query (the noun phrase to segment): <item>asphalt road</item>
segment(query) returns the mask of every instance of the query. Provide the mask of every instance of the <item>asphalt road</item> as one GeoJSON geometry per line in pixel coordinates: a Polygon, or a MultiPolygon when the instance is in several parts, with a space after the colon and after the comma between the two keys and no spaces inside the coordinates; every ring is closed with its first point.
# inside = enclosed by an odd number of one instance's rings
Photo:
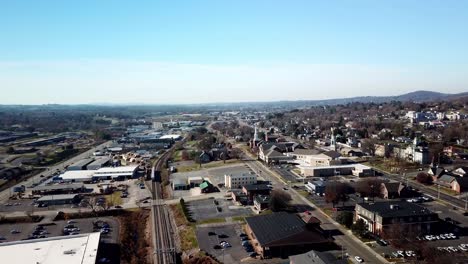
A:
{"type": "Polygon", "coordinates": [[[44,175],[44,177],[50,176],[58,170],[64,170],[66,166],[68,166],[75,162],[88,157],[98,150],[102,150],[105,146],[106,147],[111,145],[112,141],[108,141],[104,143],[89,150],[67,160],[57,164],[50,167],[45,171],[15,185],[10,188],[0,192],[0,203],[7,201],[11,195],[11,190],[15,187],[23,185],[29,186],[35,182],[39,182],[41,179],[40,175],[44,175]]]}
{"type": "MultiPolygon", "coordinates": [[[[364,244],[351,233],[320,210],[314,210],[314,216],[318,218],[321,222],[321,225],[324,230],[329,230],[329,234],[334,238],[336,244],[344,248],[344,252],[348,253],[353,258],[357,255],[364,259],[366,263],[389,263],[386,260],[364,244]]],[[[257,161],[252,159],[252,161],[246,163],[256,172],[262,172],[258,174],[267,180],[272,182],[273,185],[285,185],[284,180],[279,178],[268,170],[264,165],[257,161]]],[[[308,205],[314,208],[318,208],[314,204],[291,188],[287,191],[291,194],[293,201],[308,205]]]]}

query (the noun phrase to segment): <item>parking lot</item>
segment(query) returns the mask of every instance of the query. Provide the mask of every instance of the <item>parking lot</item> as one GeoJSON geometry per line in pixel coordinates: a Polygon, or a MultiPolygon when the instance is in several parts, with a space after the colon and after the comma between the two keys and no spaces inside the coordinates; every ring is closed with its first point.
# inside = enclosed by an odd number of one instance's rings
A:
{"type": "Polygon", "coordinates": [[[238,216],[247,216],[253,214],[252,210],[248,207],[241,206],[235,205],[231,201],[227,201],[226,198],[219,198],[217,199],[211,199],[192,201],[188,202],[188,207],[193,219],[197,221],[215,218],[222,218],[238,216]]]}
{"type": "Polygon", "coordinates": [[[241,226],[237,224],[227,224],[229,225],[206,227],[197,227],[196,233],[199,244],[200,249],[201,249],[216,257],[220,261],[224,263],[241,263],[242,260],[247,259],[252,261],[256,260],[248,256],[250,254],[246,252],[242,246],[241,241],[239,236],[242,232],[241,226]],[[229,242],[230,246],[223,249],[222,247],[218,248],[218,247],[222,241],[229,242]],[[219,237],[221,234],[221,238],[219,237]]]}
{"type": "Polygon", "coordinates": [[[54,221],[52,222],[44,220],[39,223],[28,223],[6,224],[0,225],[0,242],[8,242],[29,239],[34,237],[39,238],[51,237],[64,235],[64,228],[68,225],[70,233],[76,234],[80,233],[101,232],[102,240],[108,243],[117,243],[119,239],[119,226],[117,220],[107,217],[99,218],[71,219],[64,221],[54,221]],[[108,223],[108,231],[103,231],[102,226],[104,223],[108,223]]]}

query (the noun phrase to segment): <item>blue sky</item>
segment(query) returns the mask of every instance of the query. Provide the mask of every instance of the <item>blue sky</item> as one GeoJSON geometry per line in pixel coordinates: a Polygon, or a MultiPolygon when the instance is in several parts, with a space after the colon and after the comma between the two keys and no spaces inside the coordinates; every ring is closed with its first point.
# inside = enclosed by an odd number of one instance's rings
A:
{"type": "Polygon", "coordinates": [[[422,89],[454,93],[468,90],[468,2],[464,1],[261,1],[252,0],[224,1],[32,1],[5,1],[0,4],[0,88],[3,95],[0,99],[2,104],[81,103],[105,102],[122,103],[184,103],[316,99],[370,95],[393,95],[422,89]]]}

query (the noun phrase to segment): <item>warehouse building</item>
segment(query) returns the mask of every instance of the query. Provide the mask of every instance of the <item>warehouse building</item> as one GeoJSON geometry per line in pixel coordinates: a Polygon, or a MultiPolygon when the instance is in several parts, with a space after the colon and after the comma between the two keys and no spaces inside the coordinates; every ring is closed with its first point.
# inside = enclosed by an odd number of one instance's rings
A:
{"type": "Polygon", "coordinates": [[[91,158],[86,158],[88,159],[83,159],[74,163],[69,166],[68,166],[67,170],[70,171],[85,170],[87,169],[87,165],[93,162],[95,160],[91,158]]]}
{"type": "Polygon", "coordinates": [[[86,190],[85,186],[81,183],[75,183],[73,184],[65,184],[49,185],[39,186],[35,187],[32,191],[32,194],[37,195],[63,194],[81,193],[86,190]]]}
{"type": "Polygon", "coordinates": [[[138,166],[134,165],[136,166],[130,166],[110,167],[102,168],[95,171],[93,175],[93,180],[103,180],[108,179],[121,180],[138,177],[138,173],[137,172],[138,166]]]}
{"type": "Polygon", "coordinates": [[[4,243],[0,243],[0,255],[2,259],[2,263],[29,264],[60,264],[64,263],[71,264],[96,264],[100,240],[100,235],[99,231],[94,233],[83,234],[68,236],[63,236],[29,240],[24,240],[4,243]]]}
{"type": "Polygon", "coordinates": [[[93,176],[96,171],[97,170],[79,170],[75,171],[67,171],[62,174],[56,178],[53,180],[57,179],[58,180],[62,180],[66,182],[91,182],[93,176]]]}
{"type": "Polygon", "coordinates": [[[91,163],[86,166],[86,169],[89,170],[97,170],[105,166],[109,165],[111,160],[110,157],[103,157],[95,160],[91,163]]]}

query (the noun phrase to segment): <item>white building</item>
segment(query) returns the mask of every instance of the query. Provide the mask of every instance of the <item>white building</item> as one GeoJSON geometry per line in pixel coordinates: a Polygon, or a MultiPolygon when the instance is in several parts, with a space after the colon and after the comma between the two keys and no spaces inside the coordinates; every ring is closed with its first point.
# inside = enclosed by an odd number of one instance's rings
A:
{"type": "Polygon", "coordinates": [[[63,174],[59,176],[63,181],[68,182],[83,182],[92,181],[92,179],[95,172],[96,174],[96,170],[78,170],[76,171],[67,171],[63,173],[63,174]]]}
{"type": "Polygon", "coordinates": [[[3,263],[26,264],[34,264],[38,263],[43,264],[95,264],[100,240],[100,232],[92,233],[67,236],[53,237],[41,239],[29,240],[24,240],[12,242],[0,243],[0,255],[3,263]]]}
{"type": "Polygon", "coordinates": [[[127,178],[133,178],[136,176],[136,172],[139,166],[135,165],[133,166],[127,166],[111,167],[101,168],[95,171],[93,175],[94,180],[95,179],[115,179],[120,178],[118,179],[127,178]]]}
{"type": "Polygon", "coordinates": [[[228,188],[240,188],[245,185],[248,185],[257,184],[257,175],[255,174],[242,174],[234,175],[230,174],[226,174],[224,175],[225,183],[225,187],[228,188]]]}

